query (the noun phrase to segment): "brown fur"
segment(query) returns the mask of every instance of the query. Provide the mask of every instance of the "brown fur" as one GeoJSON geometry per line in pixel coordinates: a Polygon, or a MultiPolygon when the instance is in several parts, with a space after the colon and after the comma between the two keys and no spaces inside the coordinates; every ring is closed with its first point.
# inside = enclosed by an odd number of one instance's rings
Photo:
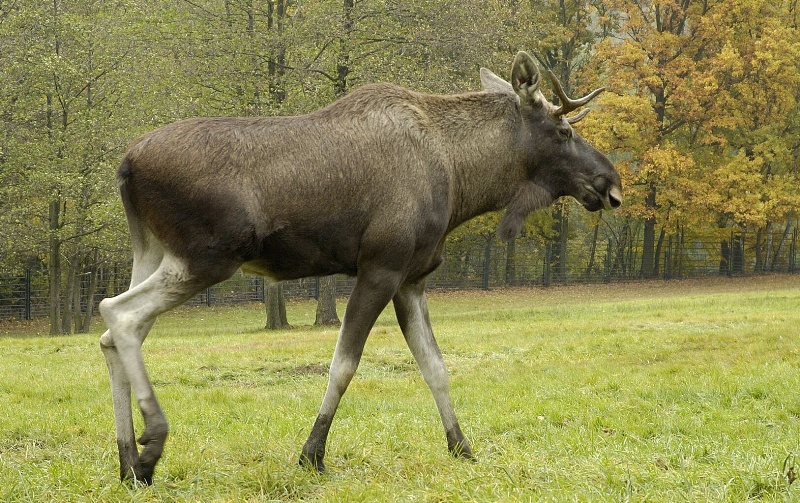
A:
{"type": "MultiPolygon", "coordinates": [[[[207,254],[282,279],[337,273],[356,274],[359,249],[366,235],[384,244],[399,239],[430,253],[453,227],[483,212],[503,208],[513,200],[501,235],[506,240],[517,233],[526,214],[571,191],[563,179],[528,157],[548,140],[522,131],[524,119],[512,95],[484,92],[450,96],[424,95],[386,84],[363,87],[320,111],[297,117],[267,118],[193,118],[164,127],[137,140],[128,151],[118,174],[129,217],[139,219],[154,235],[172,251],[194,261],[207,254]]],[[[433,257],[417,257],[409,274],[428,272],[433,257]]]]}

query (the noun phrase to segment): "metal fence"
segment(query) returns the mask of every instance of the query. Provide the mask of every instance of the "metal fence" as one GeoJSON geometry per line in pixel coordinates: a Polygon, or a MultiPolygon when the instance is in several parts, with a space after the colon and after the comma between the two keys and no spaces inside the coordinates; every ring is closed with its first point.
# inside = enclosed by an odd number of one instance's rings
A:
{"type": "MultiPolygon", "coordinates": [[[[519,238],[512,245],[499,243],[494,237],[468,236],[446,243],[443,264],[428,278],[427,289],[485,289],[516,286],[547,286],[557,284],[617,282],[654,278],[666,279],[699,277],[717,275],[751,275],[769,272],[793,273],[797,271],[798,235],[796,230],[779,239],[768,240],[763,236],[750,236],[733,233],[722,238],[689,238],[681,233],[660,238],[649,261],[643,261],[644,247],[641,239],[613,239],[604,241],[576,239],[561,244],[539,238],[519,238]]],[[[48,279],[46,270],[26,269],[23,274],[0,276],[0,319],[30,319],[48,316],[48,279]]],[[[192,305],[221,305],[264,301],[265,279],[239,272],[230,279],[203,291],[186,304],[192,305]]],[[[80,304],[96,306],[102,298],[118,294],[126,290],[130,276],[129,265],[116,265],[99,269],[98,287],[92,299],[84,297],[80,304]]],[[[319,290],[319,280],[312,278],[283,282],[283,292],[287,299],[316,298],[319,290]]],[[[347,296],[353,288],[354,278],[337,277],[337,295],[347,296]]]]}

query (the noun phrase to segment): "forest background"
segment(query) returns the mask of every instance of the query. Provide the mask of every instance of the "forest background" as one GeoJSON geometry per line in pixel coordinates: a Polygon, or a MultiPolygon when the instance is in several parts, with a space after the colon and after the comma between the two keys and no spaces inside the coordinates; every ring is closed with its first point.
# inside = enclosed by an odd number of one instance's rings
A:
{"type": "MultiPolygon", "coordinates": [[[[51,333],[80,331],[82,301],[113,268],[130,261],[130,247],[114,174],[126,146],[137,136],[170,122],[190,116],[288,115],[310,112],[365,83],[388,81],[426,92],[453,93],[480,89],[478,71],[483,65],[506,78],[515,51],[534,51],[553,69],[569,95],[582,95],[601,85],[607,88],[577,130],[614,160],[623,177],[625,206],[613,214],[588,215],[568,200],[529,217],[522,239],[555,242],[550,259],[556,268],[565,268],[567,242],[577,239],[613,244],[619,251],[636,245],[637,271],[644,278],[657,276],[665,240],[678,235],[681,241],[706,240],[722,259],[748,250],[756,270],[768,270],[778,262],[790,235],[797,241],[798,165],[800,154],[800,43],[797,0],[585,0],[520,1],[514,0],[271,0],[0,0],[0,271],[11,275],[35,268],[48,270],[51,333]]],[[[454,243],[476,234],[494,241],[497,215],[491,214],[468,223],[449,237],[454,243]]]]}

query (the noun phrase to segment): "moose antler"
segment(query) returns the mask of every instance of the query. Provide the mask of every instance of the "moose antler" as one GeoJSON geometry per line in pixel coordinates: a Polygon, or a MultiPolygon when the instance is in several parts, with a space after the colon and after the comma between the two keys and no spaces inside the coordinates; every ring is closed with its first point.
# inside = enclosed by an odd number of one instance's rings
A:
{"type": "MultiPolygon", "coordinates": [[[[541,65],[546,69],[554,89],[562,105],[552,113],[557,117],[560,117],[585,105],[606,89],[603,87],[599,88],[582,98],[574,100],[567,97],[562,85],[558,79],[541,56],[534,52],[534,55],[541,65]]],[[[574,116],[565,118],[569,124],[573,124],[585,117],[590,112],[587,108],[574,116]]]]}
{"type": "Polygon", "coordinates": [[[590,111],[591,110],[587,108],[575,115],[570,117],[566,117],[566,121],[570,124],[572,124],[576,123],[585,117],[590,111]]]}
{"type": "MultiPolygon", "coordinates": [[[[567,96],[559,80],[551,70],[547,68],[547,72],[561,105],[554,113],[555,116],[562,116],[585,105],[606,89],[604,87],[598,88],[587,95],[581,98],[573,100],[567,96]]],[[[585,116],[588,110],[566,120],[571,123],[576,122],[585,116]]]]}

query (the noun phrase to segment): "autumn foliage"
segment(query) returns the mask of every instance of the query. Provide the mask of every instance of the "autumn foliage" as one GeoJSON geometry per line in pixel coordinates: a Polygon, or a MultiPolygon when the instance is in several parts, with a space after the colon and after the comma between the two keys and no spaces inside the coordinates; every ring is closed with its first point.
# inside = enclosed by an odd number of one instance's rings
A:
{"type": "MultiPolygon", "coordinates": [[[[117,199],[113,172],[127,143],[141,133],[177,119],[198,115],[266,115],[303,113],[331,102],[342,90],[383,79],[423,91],[454,92],[479,89],[478,68],[483,65],[503,74],[516,50],[530,50],[555,72],[569,95],[581,95],[602,84],[607,90],[575,129],[614,160],[623,175],[625,206],[601,221],[561,204],[554,211],[532,216],[525,231],[563,244],[579,233],[623,245],[638,235],[642,276],[657,274],[659,248],[672,234],[718,237],[721,243],[738,234],[756,236],[756,253],[774,231],[785,236],[798,227],[800,146],[800,37],[798,33],[798,3],[793,0],[665,0],[431,1],[325,0],[316,2],[225,0],[91,1],[59,0],[47,1],[0,2],[0,235],[0,266],[6,269],[32,264],[50,268],[55,278],[50,290],[54,300],[77,289],[82,272],[128,257],[125,224],[117,199]]],[[[460,230],[492,239],[497,218],[489,215],[460,230]]],[[[63,301],[64,318],[74,302],[63,301]]],[[[553,256],[564,257],[557,246],[553,256]]]]}

